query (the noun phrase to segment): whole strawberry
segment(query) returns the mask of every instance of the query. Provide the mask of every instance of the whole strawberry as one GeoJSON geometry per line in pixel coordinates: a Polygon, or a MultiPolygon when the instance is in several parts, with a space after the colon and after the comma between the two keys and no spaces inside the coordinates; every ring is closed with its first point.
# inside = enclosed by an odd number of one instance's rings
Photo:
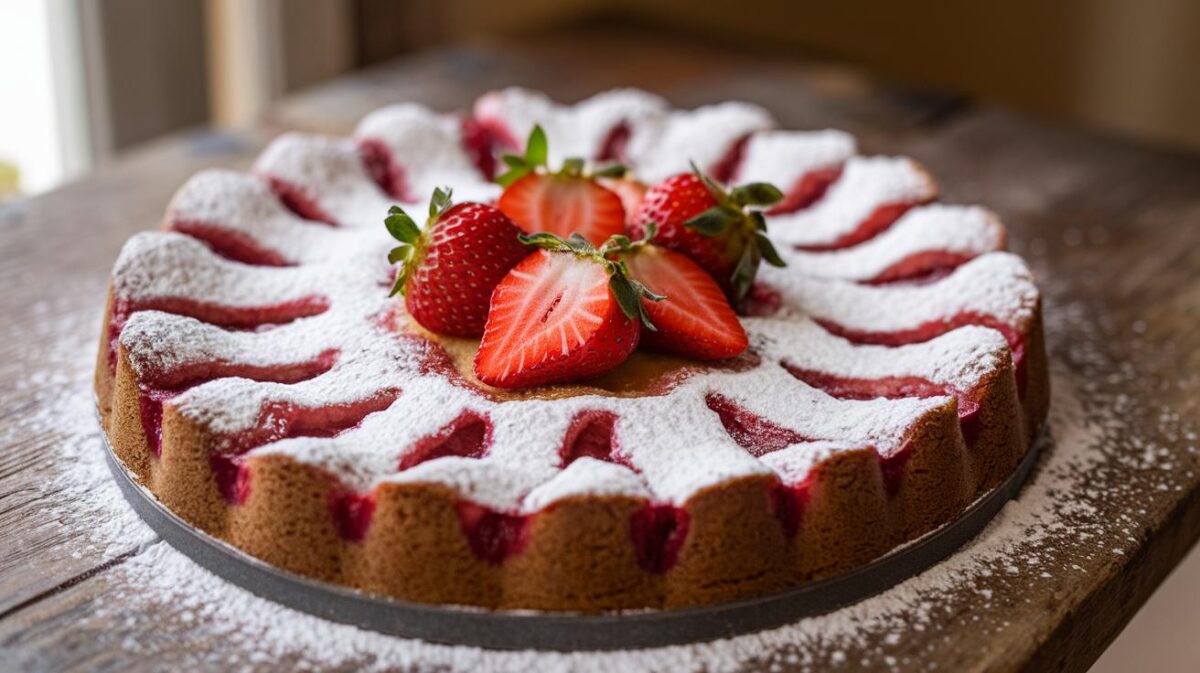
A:
{"type": "Polygon", "coordinates": [[[755,280],[760,263],[764,260],[775,266],[785,265],[766,236],[765,219],[759,209],[771,206],[782,199],[781,191],[768,183],[751,183],[737,187],[729,191],[693,167],[693,172],[675,175],[648,189],[630,228],[635,238],[644,238],[647,225],[653,222],[659,225],[655,244],[681,252],[695,261],[717,281],[734,306],[740,306],[755,280]]]}
{"type": "Polygon", "coordinates": [[[519,239],[522,233],[503,212],[493,206],[471,202],[452,204],[450,190],[434,190],[426,226],[422,230],[406,212],[397,206],[391,208],[385,223],[390,234],[401,243],[389,252],[388,262],[401,264],[390,295],[404,294],[407,311],[420,325],[436,333],[450,336],[477,337],[483,334],[491,295],[497,284],[517,264],[531,252],[519,239]]]}

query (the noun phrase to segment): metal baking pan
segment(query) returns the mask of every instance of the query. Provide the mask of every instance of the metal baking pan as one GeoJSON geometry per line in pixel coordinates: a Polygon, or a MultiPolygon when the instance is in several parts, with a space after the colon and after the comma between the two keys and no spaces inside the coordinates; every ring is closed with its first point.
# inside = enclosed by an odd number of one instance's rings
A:
{"type": "Polygon", "coordinates": [[[198,530],[167,509],[125,469],[104,438],[109,466],[126,499],[137,513],[163,540],[214,574],[265,599],[330,620],[391,635],[440,643],[508,650],[529,649],[563,651],[636,649],[706,641],[772,628],[831,611],[875,595],[935,565],[983,530],[996,513],[1019,491],[1036,462],[1043,441],[1037,441],[1006,481],[971,505],[958,519],[868,564],[841,575],[769,595],[703,607],[596,614],[488,610],[461,606],[421,604],[378,596],[292,574],[268,564],[198,530]]]}

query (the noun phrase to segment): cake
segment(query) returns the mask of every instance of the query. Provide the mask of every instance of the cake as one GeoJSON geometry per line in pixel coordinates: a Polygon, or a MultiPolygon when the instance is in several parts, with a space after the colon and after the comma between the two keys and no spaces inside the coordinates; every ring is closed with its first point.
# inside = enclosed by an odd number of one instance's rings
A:
{"type": "Polygon", "coordinates": [[[982,207],[938,204],[934,178],[911,158],[860,156],[847,133],[782,131],[759,106],[733,102],[680,111],[645,91],[614,90],[566,107],[534,92],[509,88],[482,96],[468,114],[441,114],[411,103],[386,107],[364,118],[352,139],[285,133],[262,152],[250,174],[211,169],[189,179],[172,199],[161,231],[135,234],[113,267],[94,384],[104,431],[117,458],[160,502],[196,528],[286,571],[388,597],[430,603],[581,612],[704,605],[773,592],[848,571],[955,520],[972,502],[1004,481],[1028,450],[1047,413],[1048,382],[1038,290],[1024,261],[1005,251],[1005,230],[996,215],[982,207]],[[387,291],[394,273],[382,220],[393,204],[418,205],[439,185],[452,185],[456,199],[494,201],[500,152],[515,150],[536,124],[546,131],[552,162],[569,157],[622,161],[649,184],[688,169],[689,159],[722,182],[768,180],[782,187],[785,199],[767,212],[770,236],[788,266],[762,268],[742,321],[751,347],[730,361],[703,362],[639,351],[602,376],[522,390],[502,390],[481,383],[471,368],[479,340],[435,335],[415,324],[387,291]]]}

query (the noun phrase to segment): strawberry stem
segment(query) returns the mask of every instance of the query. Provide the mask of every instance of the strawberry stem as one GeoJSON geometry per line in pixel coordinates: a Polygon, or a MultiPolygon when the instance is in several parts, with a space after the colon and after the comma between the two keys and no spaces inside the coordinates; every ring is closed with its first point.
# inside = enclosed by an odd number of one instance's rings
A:
{"type": "Polygon", "coordinates": [[[753,286],[760,263],[764,260],[773,266],[782,267],[787,265],[766,235],[767,223],[761,209],[772,206],[783,199],[783,193],[776,186],[763,182],[753,182],[736,187],[729,191],[698,168],[694,162],[690,162],[692,170],[708,189],[715,201],[715,205],[685,221],[684,226],[708,237],[736,236],[744,240],[744,248],[730,279],[735,305],[739,304],[753,286]]]}
{"type": "MultiPolygon", "coordinates": [[[[408,278],[422,257],[425,246],[424,232],[416,223],[409,214],[397,205],[392,205],[384,222],[389,234],[398,241],[399,245],[391,249],[388,254],[389,264],[400,264],[389,296],[406,293],[408,278]]],[[[433,192],[428,209],[429,215],[424,231],[431,230],[437,221],[452,205],[452,188],[436,187],[433,192]]]]}

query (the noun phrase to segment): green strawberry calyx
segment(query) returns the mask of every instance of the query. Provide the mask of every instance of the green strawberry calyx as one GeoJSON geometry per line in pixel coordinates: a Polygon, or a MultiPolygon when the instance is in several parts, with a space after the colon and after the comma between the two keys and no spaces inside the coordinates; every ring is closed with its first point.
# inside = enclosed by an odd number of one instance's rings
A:
{"type": "Polygon", "coordinates": [[[598,248],[577,232],[565,239],[550,233],[537,233],[518,237],[522,243],[553,252],[573,254],[577,257],[604,266],[609,276],[610,289],[623,313],[631,320],[639,321],[644,327],[653,331],[657,330],[646,311],[641,299],[657,302],[665,300],[665,295],[656,294],[640,282],[632,278],[620,253],[627,253],[645,244],[653,235],[655,226],[652,222],[647,228],[647,236],[635,243],[623,235],[615,235],[598,248]]]}
{"type": "Polygon", "coordinates": [[[574,178],[597,178],[601,177],[618,178],[623,177],[628,170],[621,164],[606,164],[602,166],[589,167],[584,159],[575,157],[565,159],[558,171],[551,171],[548,166],[548,143],[545,132],[540,125],[535,125],[531,131],[523,155],[505,154],[500,158],[507,167],[506,171],[494,179],[496,183],[506,188],[528,174],[536,173],[574,178]]]}
{"type": "Polygon", "coordinates": [[[745,241],[730,280],[736,306],[745,297],[754,283],[760,263],[765,261],[773,266],[782,267],[787,266],[766,234],[767,226],[762,210],[779,202],[784,196],[781,190],[767,182],[751,182],[728,190],[691,163],[692,171],[706,186],[716,202],[713,206],[685,221],[684,226],[702,235],[713,238],[740,237],[745,241]]]}
{"type": "Polygon", "coordinates": [[[400,243],[389,251],[388,260],[391,264],[400,264],[389,295],[406,294],[408,278],[418,265],[424,254],[426,243],[424,232],[431,230],[440,217],[452,206],[452,189],[439,187],[434,189],[429,205],[428,218],[423,231],[406,211],[396,205],[390,207],[384,222],[389,234],[400,243]]]}

